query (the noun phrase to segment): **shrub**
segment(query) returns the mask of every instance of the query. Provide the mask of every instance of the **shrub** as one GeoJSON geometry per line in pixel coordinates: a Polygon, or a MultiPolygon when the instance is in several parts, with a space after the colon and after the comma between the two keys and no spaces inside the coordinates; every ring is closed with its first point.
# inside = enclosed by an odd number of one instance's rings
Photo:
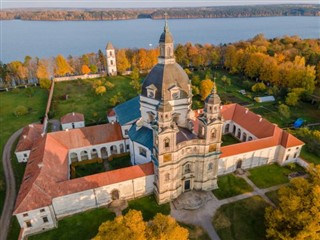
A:
{"type": "Polygon", "coordinates": [[[24,106],[20,105],[21,106],[17,106],[14,111],[14,113],[18,118],[18,116],[22,116],[28,114],[28,108],[24,106]]]}
{"type": "Polygon", "coordinates": [[[39,80],[40,86],[40,88],[47,89],[49,89],[51,85],[51,81],[48,79],[43,78],[45,79],[41,79],[39,80]]]}
{"type": "Polygon", "coordinates": [[[109,88],[109,90],[113,88],[114,88],[114,84],[109,81],[106,81],[105,85],[108,90],[109,88]]]}

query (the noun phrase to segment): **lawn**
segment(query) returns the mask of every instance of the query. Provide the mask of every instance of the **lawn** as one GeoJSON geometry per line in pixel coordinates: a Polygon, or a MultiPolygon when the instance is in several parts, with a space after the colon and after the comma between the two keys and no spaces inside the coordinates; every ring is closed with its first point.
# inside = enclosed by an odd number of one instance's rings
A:
{"type": "Polygon", "coordinates": [[[217,211],[213,219],[213,225],[218,234],[222,240],[236,240],[240,239],[251,240],[258,240],[266,239],[265,236],[264,213],[265,209],[268,205],[260,196],[255,196],[250,198],[242,200],[232,203],[221,206],[217,211]]]}
{"type": "Polygon", "coordinates": [[[62,219],[58,223],[58,228],[36,235],[32,236],[27,239],[32,240],[66,240],[75,239],[78,240],[85,240],[93,238],[97,234],[99,226],[104,222],[108,220],[113,220],[115,216],[111,211],[103,207],[101,208],[91,210],[62,219]]]}
{"type": "Polygon", "coordinates": [[[306,146],[303,146],[302,150],[300,154],[301,158],[302,158],[307,161],[311,163],[318,164],[320,164],[320,157],[319,157],[314,154],[310,152],[306,149],[306,146]]]}
{"type": "Polygon", "coordinates": [[[109,166],[109,170],[113,170],[127,167],[132,166],[130,158],[130,155],[125,155],[127,156],[116,157],[115,156],[112,160],[108,161],[109,166]]]}
{"type": "Polygon", "coordinates": [[[284,167],[280,167],[280,166],[276,164],[271,164],[273,165],[267,165],[255,168],[249,170],[250,174],[249,178],[253,181],[256,186],[263,189],[263,188],[267,188],[273,186],[282,184],[287,183],[289,182],[288,175],[289,173],[297,171],[303,171],[305,170],[301,167],[297,165],[289,165],[295,167],[291,168],[288,166],[284,167]]]}
{"type": "Polygon", "coordinates": [[[275,191],[271,191],[264,194],[276,205],[280,204],[279,203],[279,199],[278,190],[273,190],[275,191]]]}
{"type": "Polygon", "coordinates": [[[151,220],[157,213],[161,213],[165,215],[169,215],[170,213],[170,205],[171,204],[167,203],[160,205],[158,205],[153,194],[149,196],[143,197],[138,199],[132,200],[128,202],[128,208],[123,211],[123,215],[125,215],[129,210],[130,209],[134,209],[142,212],[144,221],[148,221],[151,220]]]}
{"type": "Polygon", "coordinates": [[[179,225],[187,229],[188,229],[189,233],[189,239],[192,240],[210,240],[210,238],[206,231],[202,228],[202,227],[189,224],[187,224],[179,222],[179,225]]]}
{"type": "Polygon", "coordinates": [[[79,80],[63,82],[57,82],[55,86],[52,105],[51,106],[51,110],[54,114],[54,118],[60,119],[64,115],[71,112],[75,112],[84,113],[86,124],[90,124],[106,122],[106,113],[112,106],[109,100],[119,92],[125,101],[136,96],[137,94],[131,86],[130,83],[131,79],[129,77],[119,76],[113,76],[115,77],[98,78],[104,83],[108,81],[115,85],[112,89],[107,89],[106,93],[102,95],[96,95],[93,88],[94,82],[98,80],[96,79],[79,80]],[[67,94],[69,99],[64,98],[67,94]]]}
{"type": "Polygon", "coordinates": [[[252,187],[242,178],[236,176],[232,174],[222,176],[218,177],[218,184],[219,188],[212,191],[215,196],[219,199],[223,199],[238,195],[244,193],[253,191],[252,187]]]}
{"type": "Polygon", "coordinates": [[[98,173],[105,172],[105,170],[103,162],[102,163],[96,162],[92,163],[82,164],[75,167],[75,178],[83,177],[86,176],[98,173]]]}
{"type": "MultiPolygon", "coordinates": [[[[3,147],[10,136],[17,130],[29,124],[34,122],[38,122],[44,114],[48,96],[48,91],[37,87],[32,87],[35,91],[33,97],[28,97],[26,94],[26,89],[16,89],[10,92],[0,92],[0,136],[1,134],[0,143],[0,156],[2,156],[3,147]],[[13,112],[15,108],[20,105],[22,105],[28,108],[29,112],[25,116],[16,117],[13,112]]],[[[1,214],[5,196],[5,190],[4,179],[3,166],[4,165],[0,164],[0,214],[1,214]]],[[[16,175],[17,183],[19,184],[21,180],[24,170],[24,166],[17,163],[15,159],[12,160],[13,166],[16,175]]]]}
{"type": "Polygon", "coordinates": [[[222,136],[222,146],[232,145],[233,144],[240,143],[240,141],[232,135],[230,134],[226,134],[222,136]]]}

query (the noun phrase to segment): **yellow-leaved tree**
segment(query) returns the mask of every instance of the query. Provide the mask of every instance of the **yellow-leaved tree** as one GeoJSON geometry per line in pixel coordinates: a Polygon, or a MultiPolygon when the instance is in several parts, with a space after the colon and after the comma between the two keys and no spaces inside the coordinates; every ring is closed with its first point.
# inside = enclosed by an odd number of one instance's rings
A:
{"type": "Polygon", "coordinates": [[[205,79],[200,82],[200,91],[201,99],[204,100],[206,99],[211,92],[213,87],[215,86],[213,85],[215,85],[213,81],[210,80],[212,79],[205,79]]]}
{"type": "Polygon", "coordinates": [[[320,240],[320,165],[315,166],[311,164],[308,171],[309,178],[303,178],[301,177],[292,179],[289,185],[279,189],[279,204],[276,208],[268,207],[265,214],[267,237],[271,239],[292,240],[305,240],[309,239],[316,240],[320,240]]]}
{"type": "Polygon", "coordinates": [[[84,64],[83,66],[82,64],[81,71],[84,75],[90,73],[91,70],[90,69],[88,66],[89,65],[84,64]]]}
{"type": "Polygon", "coordinates": [[[116,217],[113,221],[106,221],[100,225],[98,234],[92,240],[121,240],[125,239],[136,240],[167,240],[172,239],[187,240],[189,235],[188,230],[178,225],[178,224],[173,217],[163,215],[159,213],[155,216],[153,220],[149,221],[148,223],[143,221],[142,212],[135,210],[131,210],[124,216],[120,216],[116,217]]]}
{"type": "Polygon", "coordinates": [[[69,64],[64,57],[60,54],[55,58],[55,64],[54,71],[55,75],[62,76],[66,75],[67,74],[71,74],[73,70],[69,64]]]}
{"type": "Polygon", "coordinates": [[[126,71],[127,71],[128,68],[130,68],[130,64],[128,59],[126,55],[126,51],[125,49],[121,49],[117,52],[116,56],[117,60],[117,67],[118,71],[122,74],[126,71]]]}

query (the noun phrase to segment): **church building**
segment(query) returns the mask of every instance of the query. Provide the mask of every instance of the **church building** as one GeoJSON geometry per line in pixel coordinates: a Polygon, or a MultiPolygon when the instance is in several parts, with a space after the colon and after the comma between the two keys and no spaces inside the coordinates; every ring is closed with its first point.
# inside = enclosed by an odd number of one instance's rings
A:
{"type": "Polygon", "coordinates": [[[108,114],[109,123],[95,126],[75,128],[44,134],[35,134],[34,126],[28,126],[21,137],[16,152],[27,164],[23,180],[17,198],[14,212],[25,235],[32,234],[56,227],[58,219],[92,208],[106,206],[116,199],[132,199],[154,193],[159,204],[171,201],[183,193],[190,190],[208,191],[219,187],[217,183],[217,176],[233,172],[239,168],[246,169],[272,163],[283,165],[297,160],[304,143],[285,131],[244,107],[237,104],[222,105],[215,87],[207,98],[203,109],[192,110],[192,99],[191,82],[182,67],[175,62],[173,37],[166,22],[159,41],[160,55],[157,63],[144,80],[140,95],[112,109],[108,114]],[[133,166],[74,179],[70,179],[70,170],[72,163],[98,158],[105,159],[113,155],[129,153],[133,166]],[[222,135],[228,133],[237,138],[241,143],[221,147],[222,135]]]}

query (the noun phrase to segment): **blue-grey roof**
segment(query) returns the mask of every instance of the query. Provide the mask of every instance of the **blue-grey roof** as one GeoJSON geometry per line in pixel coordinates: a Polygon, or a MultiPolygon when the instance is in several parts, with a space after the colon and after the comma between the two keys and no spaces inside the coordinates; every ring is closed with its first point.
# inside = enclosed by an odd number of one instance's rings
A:
{"type": "Polygon", "coordinates": [[[119,105],[114,108],[115,114],[116,112],[117,119],[120,124],[120,125],[124,125],[127,124],[127,123],[140,118],[141,116],[140,107],[139,96],[136,97],[119,105]]]}
{"type": "Polygon", "coordinates": [[[136,128],[136,124],[133,124],[128,133],[129,137],[131,141],[136,142],[146,147],[151,151],[152,151],[153,145],[153,135],[152,130],[148,128],[143,126],[137,131],[136,128]]]}

